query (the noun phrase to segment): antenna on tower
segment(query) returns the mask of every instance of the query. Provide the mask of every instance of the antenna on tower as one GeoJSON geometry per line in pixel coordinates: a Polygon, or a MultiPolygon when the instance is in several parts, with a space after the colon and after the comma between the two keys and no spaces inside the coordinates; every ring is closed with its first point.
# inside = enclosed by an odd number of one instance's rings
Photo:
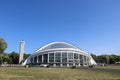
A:
{"type": "Polygon", "coordinates": [[[19,63],[20,65],[23,60],[24,48],[25,43],[24,40],[21,40],[20,44],[19,53],[19,63]]]}

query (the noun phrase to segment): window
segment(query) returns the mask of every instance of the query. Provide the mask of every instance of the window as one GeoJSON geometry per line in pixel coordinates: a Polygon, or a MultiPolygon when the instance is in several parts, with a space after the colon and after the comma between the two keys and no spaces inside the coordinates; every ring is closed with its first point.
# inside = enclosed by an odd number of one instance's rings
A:
{"type": "Polygon", "coordinates": [[[69,62],[73,62],[73,60],[69,60],[69,62]]]}
{"type": "Polygon", "coordinates": [[[33,58],[31,58],[31,63],[33,63],[33,58]]]}
{"type": "Polygon", "coordinates": [[[80,63],[83,64],[83,55],[80,54],[79,57],[80,59],[80,63]]]}
{"type": "Polygon", "coordinates": [[[39,55],[38,58],[38,62],[42,62],[42,55],[39,55]]]}
{"type": "Polygon", "coordinates": [[[61,54],[62,53],[55,53],[55,62],[60,62],[61,54]]]}
{"type": "Polygon", "coordinates": [[[68,57],[69,59],[73,59],[73,53],[68,53],[68,57]]]}
{"type": "Polygon", "coordinates": [[[35,56],[34,59],[34,63],[37,63],[37,56],[35,56]]]}
{"type": "Polygon", "coordinates": [[[48,54],[43,54],[43,59],[45,60],[43,60],[46,64],[48,60],[48,54]]]}
{"type": "Polygon", "coordinates": [[[67,53],[62,53],[62,62],[67,62],[67,53]]]}
{"type": "Polygon", "coordinates": [[[77,48],[69,44],[63,43],[56,43],[51,45],[50,45],[42,49],[43,50],[51,49],[58,48],[75,48],[75,49],[77,48]]]}
{"type": "Polygon", "coordinates": [[[76,53],[74,53],[74,59],[78,59],[78,54],[76,53]]]}
{"type": "Polygon", "coordinates": [[[80,53],[79,58],[82,59],[83,59],[83,57],[80,53]]]}
{"type": "Polygon", "coordinates": [[[78,63],[79,62],[78,57],[78,53],[74,53],[74,62],[78,63]]]}
{"type": "Polygon", "coordinates": [[[54,53],[49,53],[49,62],[54,62],[54,53]]]}
{"type": "Polygon", "coordinates": [[[70,63],[74,62],[73,61],[73,53],[68,53],[68,58],[70,63]]]}
{"type": "Polygon", "coordinates": [[[78,63],[80,61],[77,59],[75,59],[74,62],[78,63]]]}
{"type": "Polygon", "coordinates": [[[84,63],[86,63],[86,56],[84,56],[84,63]]]}

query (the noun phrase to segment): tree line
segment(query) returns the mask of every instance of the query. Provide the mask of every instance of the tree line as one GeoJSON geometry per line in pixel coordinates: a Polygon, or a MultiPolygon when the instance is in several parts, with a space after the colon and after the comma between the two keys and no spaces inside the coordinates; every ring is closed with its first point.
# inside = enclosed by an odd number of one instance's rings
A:
{"type": "Polygon", "coordinates": [[[111,55],[106,54],[100,55],[96,56],[98,55],[92,54],[91,55],[96,62],[98,63],[111,64],[120,63],[120,55],[111,54],[111,55]]]}
{"type": "MultiPolygon", "coordinates": [[[[19,64],[19,53],[18,53],[14,51],[10,53],[7,53],[1,54],[0,58],[1,56],[0,60],[0,63],[3,64],[5,63],[10,64],[19,64]]],[[[24,54],[23,62],[26,58],[27,59],[28,56],[29,58],[30,54],[24,54]]]]}

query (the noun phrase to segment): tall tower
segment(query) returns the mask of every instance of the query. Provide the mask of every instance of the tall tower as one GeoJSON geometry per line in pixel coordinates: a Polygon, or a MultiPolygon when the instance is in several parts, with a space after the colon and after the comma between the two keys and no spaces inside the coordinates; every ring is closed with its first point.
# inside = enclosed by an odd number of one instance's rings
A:
{"type": "Polygon", "coordinates": [[[24,50],[24,46],[25,42],[22,40],[20,43],[19,56],[19,65],[23,59],[24,50]]]}

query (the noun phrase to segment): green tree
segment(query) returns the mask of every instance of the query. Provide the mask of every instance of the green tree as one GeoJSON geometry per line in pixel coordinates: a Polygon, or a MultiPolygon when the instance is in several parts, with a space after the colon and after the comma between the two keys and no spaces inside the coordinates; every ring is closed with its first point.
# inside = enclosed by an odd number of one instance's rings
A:
{"type": "Polygon", "coordinates": [[[3,54],[5,49],[7,48],[7,44],[2,37],[1,39],[0,37],[0,54],[3,54]]]}
{"type": "Polygon", "coordinates": [[[110,57],[110,64],[115,64],[115,63],[120,61],[120,56],[112,54],[110,57]]]}
{"type": "Polygon", "coordinates": [[[26,60],[30,55],[31,54],[24,54],[24,60],[26,60]]]}
{"type": "Polygon", "coordinates": [[[100,63],[108,63],[106,55],[102,55],[98,56],[98,59],[100,63]]]}
{"type": "Polygon", "coordinates": [[[4,53],[5,54],[0,54],[0,64],[5,63],[3,62],[8,62],[9,61],[9,57],[8,54],[4,53]]]}
{"type": "Polygon", "coordinates": [[[113,57],[110,57],[109,64],[115,64],[116,61],[115,60],[113,57]]]}
{"type": "Polygon", "coordinates": [[[115,62],[120,62],[120,56],[118,55],[116,55],[115,58],[115,62]]]}
{"type": "Polygon", "coordinates": [[[9,59],[11,59],[9,61],[13,64],[18,64],[19,62],[19,54],[13,51],[13,53],[12,51],[9,55],[9,59]]]}
{"type": "Polygon", "coordinates": [[[92,58],[97,62],[98,62],[98,58],[95,54],[91,54],[92,58]]]}

